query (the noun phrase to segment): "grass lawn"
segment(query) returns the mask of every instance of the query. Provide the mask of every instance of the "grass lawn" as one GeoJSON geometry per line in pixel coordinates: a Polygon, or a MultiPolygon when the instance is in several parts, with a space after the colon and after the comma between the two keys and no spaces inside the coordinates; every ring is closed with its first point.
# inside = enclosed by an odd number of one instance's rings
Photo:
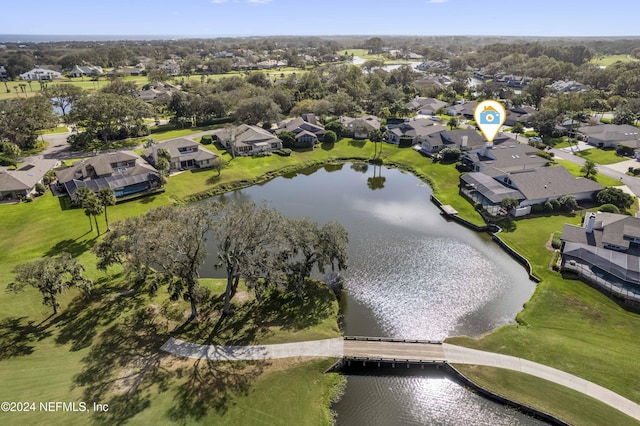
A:
{"type": "Polygon", "coordinates": [[[48,134],[55,134],[68,133],[69,131],[67,127],[63,125],[60,125],[55,128],[51,129],[47,129],[39,132],[39,134],[47,135],[48,134]]]}
{"type": "MultiPolygon", "coordinates": [[[[572,174],[576,177],[582,177],[581,166],[567,160],[563,160],[558,158],[553,159],[560,165],[564,167],[572,174]]],[[[617,179],[599,173],[596,177],[596,181],[604,186],[620,186],[624,184],[617,179]]]]}
{"type": "Polygon", "coordinates": [[[570,424],[585,426],[597,426],[605,424],[626,425],[638,424],[634,419],[618,411],[613,412],[603,403],[597,400],[585,397],[581,393],[540,379],[523,373],[509,370],[481,366],[463,365],[454,365],[458,370],[478,384],[484,387],[490,387],[492,391],[501,395],[509,395],[510,399],[528,406],[534,406],[547,413],[552,412],[559,418],[570,424]]]}
{"type": "Polygon", "coordinates": [[[628,160],[629,158],[622,156],[617,155],[615,149],[607,149],[593,148],[591,149],[576,152],[575,156],[576,155],[602,165],[613,164],[624,161],[628,160]]]}
{"type": "Polygon", "coordinates": [[[610,66],[617,62],[634,62],[639,60],[633,58],[626,54],[621,54],[619,55],[610,55],[604,56],[597,58],[591,59],[591,63],[598,65],[610,66]]]}

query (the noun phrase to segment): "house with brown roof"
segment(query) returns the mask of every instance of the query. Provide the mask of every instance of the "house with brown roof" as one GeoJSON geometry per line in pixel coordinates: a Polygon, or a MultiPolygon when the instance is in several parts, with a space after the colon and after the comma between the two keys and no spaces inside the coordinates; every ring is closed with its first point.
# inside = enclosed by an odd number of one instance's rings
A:
{"type": "Polygon", "coordinates": [[[174,171],[198,168],[205,168],[212,167],[215,159],[217,155],[207,150],[193,140],[186,138],[176,138],[154,144],[152,147],[143,151],[143,155],[151,164],[156,165],[158,160],[158,150],[163,149],[169,153],[170,170],[174,171]]]}
{"type": "Polygon", "coordinates": [[[96,192],[103,188],[109,188],[113,190],[117,198],[125,197],[150,191],[160,186],[160,179],[158,171],[132,151],[118,151],[102,154],[81,160],[68,167],[56,171],[56,176],[59,188],[65,191],[70,197],[74,196],[76,190],[80,187],[87,187],[96,192]]]}
{"type": "Polygon", "coordinates": [[[262,153],[269,153],[283,148],[282,142],[277,136],[259,126],[243,124],[233,128],[226,128],[216,133],[216,138],[232,155],[249,156],[258,155],[262,153]]]}

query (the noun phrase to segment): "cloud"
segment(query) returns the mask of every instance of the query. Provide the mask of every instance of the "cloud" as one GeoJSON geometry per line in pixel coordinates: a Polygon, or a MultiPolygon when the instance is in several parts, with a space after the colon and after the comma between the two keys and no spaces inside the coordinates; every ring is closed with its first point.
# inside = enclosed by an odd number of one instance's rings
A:
{"type": "Polygon", "coordinates": [[[449,0],[429,0],[429,3],[435,4],[444,3],[445,3],[449,0]]]}
{"type": "Polygon", "coordinates": [[[267,4],[271,3],[272,0],[247,0],[247,3],[256,4],[267,4]]]}
{"type": "Polygon", "coordinates": [[[218,4],[225,3],[229,0],[211,0],[211,3],[218,4]]]}

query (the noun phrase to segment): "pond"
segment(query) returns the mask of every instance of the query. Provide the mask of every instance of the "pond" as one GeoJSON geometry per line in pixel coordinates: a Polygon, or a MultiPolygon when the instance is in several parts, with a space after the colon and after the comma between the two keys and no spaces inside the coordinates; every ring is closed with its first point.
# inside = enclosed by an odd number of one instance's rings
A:
{"type": "MultiPolygon", "coordinates": [[[[445,220],[437,207],[430,202],[431,188],[415,177],[399,170],[356,164],[309,169],[227,195],[260,202],[265,200],[288,217],[308,217],[321,223],[334,220],[339,222],[349,231],[349,269],[344,273],[346,294],[345,335],[354,335],[437,340],[456,335],[477,336],[504,324],[511,323],[535,289],[524,269],[499,248],[487,235],[477,233],[445,220]]],[[[422,376],[400,377],[370,376],[349,376],[346,394],[335,407],[340,425],[432,424],[539,424],[535,420],[477,396],[445,376],[430,373],[422,376]]],[[[205,266],[202,276],[222,276],[211,266],[216,262],[212,258],[205,266]]]]}

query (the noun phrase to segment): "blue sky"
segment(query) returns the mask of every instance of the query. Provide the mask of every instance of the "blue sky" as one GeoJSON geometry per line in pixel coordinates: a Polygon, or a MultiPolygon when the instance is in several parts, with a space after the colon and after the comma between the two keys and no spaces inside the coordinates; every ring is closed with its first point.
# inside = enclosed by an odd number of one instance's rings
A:
{"type": "Polygon", "coordinates": [[[258,35],[341,35],[364,34],[393,35],[476,35],[557,36],[640,36],[638,21],[640,5],[637,0],[542,0],[488,1],[484,7],[483,2],[475,0],[258,0],[156,0],[152,2],[136,0],[112,0],[99,2],[83,0],[30,0],[27,2],[5,1],[2,8],[1,34],[126,35],[231,36],[258,35]]]}

